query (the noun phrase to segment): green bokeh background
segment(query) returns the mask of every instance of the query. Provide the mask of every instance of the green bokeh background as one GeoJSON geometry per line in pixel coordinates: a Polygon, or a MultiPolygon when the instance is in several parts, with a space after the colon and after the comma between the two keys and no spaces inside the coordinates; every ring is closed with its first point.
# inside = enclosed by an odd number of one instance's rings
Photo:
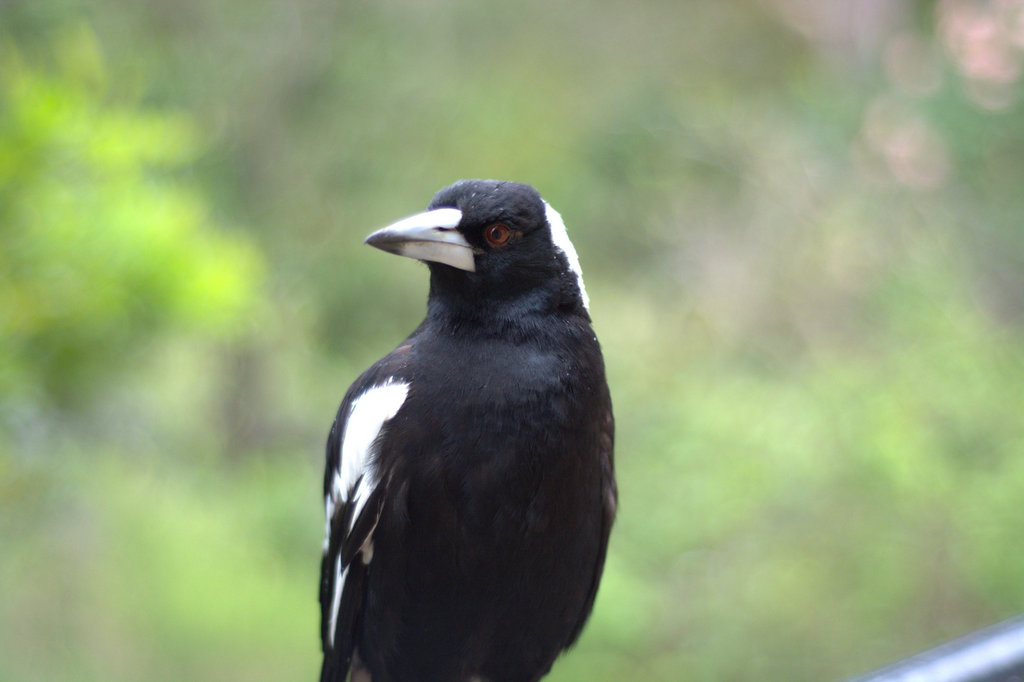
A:
{"type": "Polygon", "coordinates": [[[164,0],[7,0],[0,3],[0,680],[305,680],[319,669],[317,576],[323,527],[320,482],[325,433],[347,384],[419,323],[426,292],[426,268],[361,246],[369,231],[425,206],[434,191],[461,177],[496,177],[530,182],[563,214],[580,253],[615,400],[621,507],[595,612],[578,646],[555,665],[551,680],[820,680],[847,677],[1024,610],[1024,3],[1019,0],[778,0],[587,2],[164,0]]]}

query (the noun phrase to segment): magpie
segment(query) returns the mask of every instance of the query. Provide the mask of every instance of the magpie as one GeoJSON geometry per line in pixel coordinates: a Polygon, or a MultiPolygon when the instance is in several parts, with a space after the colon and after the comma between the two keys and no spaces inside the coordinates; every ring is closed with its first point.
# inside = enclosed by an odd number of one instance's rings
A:
{"type": "Polygon", "coordinates": [[[578,637],[593,607],[617,504],[613,464],[614,421],[601,350],[593,330],[577,255],[559,214],[528,184],[467,179],[437,192],[426,210],[372,233],[365,242],[384,251],[424,261],[431,275],[425,320],[403,342],[363,373],[346,392],[327,440],[324,491],[326,527],[320,582],[322,661],[321,682],[525,682],[539,680],[578,637]]]}

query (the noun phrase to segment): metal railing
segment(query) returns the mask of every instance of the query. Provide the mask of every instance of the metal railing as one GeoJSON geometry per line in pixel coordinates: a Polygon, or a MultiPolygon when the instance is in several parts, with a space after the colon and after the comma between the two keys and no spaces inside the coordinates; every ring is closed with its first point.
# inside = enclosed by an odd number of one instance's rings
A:
{"type": "Polygon", "coordinates": [[[854,679],[848,682],[1024,682],[1024,616],[1020,616],[949,642],[884,668],[854,679]]]}

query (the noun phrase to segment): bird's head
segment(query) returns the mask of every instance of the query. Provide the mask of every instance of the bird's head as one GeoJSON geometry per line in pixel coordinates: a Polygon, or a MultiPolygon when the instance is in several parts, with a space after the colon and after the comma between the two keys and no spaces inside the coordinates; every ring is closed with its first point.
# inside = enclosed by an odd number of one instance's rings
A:
{"type": "Polygon", "coordinates": [[[560,216],[531,186],[519,183],[487,180],[463,180],[439,191],[424,212],[407,217],[371,234],[365,243],[388,252],[425,261],[430,268],[432,296],[447,296],[478,303],[531,298],[555,300],[560,308],[587,310],[588,302],[576,253],[560,216]]]}

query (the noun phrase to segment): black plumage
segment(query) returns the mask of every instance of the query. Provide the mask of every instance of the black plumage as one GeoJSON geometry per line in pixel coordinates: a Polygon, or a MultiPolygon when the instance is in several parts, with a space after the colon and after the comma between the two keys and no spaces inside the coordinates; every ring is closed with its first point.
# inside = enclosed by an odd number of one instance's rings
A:
{"type": "Polygon", "coordinates": [[[439,192],[425,211],[372,234],[366,241],[378,248],[426,261],[431,275],[426,319],[405,341],[361,375],[347,392],[328,437],[324,489],[327,524],[320,593],[323,651],[322,682],[356,681],[390,682],[531,681],[546,675],[557,656],[577,639],[594,603],[616,506],[612,451],[614,424],[600,347],[592,329],[577,258],[558,214],[527,184],[477,180],[460,182],[439,192]]]}

